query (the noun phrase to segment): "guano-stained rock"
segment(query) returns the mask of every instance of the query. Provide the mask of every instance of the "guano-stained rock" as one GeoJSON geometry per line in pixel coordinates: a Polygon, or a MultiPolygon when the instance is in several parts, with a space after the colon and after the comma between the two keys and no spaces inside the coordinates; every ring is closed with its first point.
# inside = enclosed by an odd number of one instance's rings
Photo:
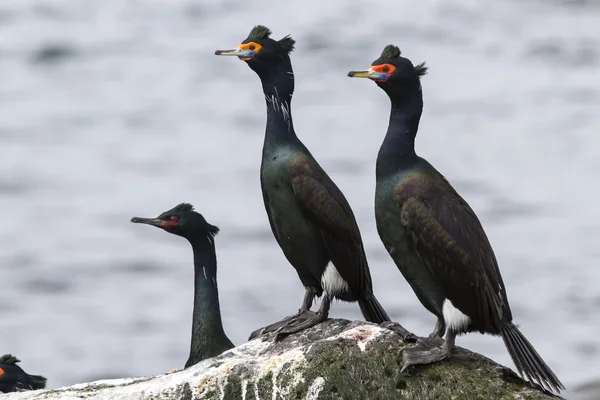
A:
{"type": "Polygon", "coordinates": [[[510,399],[531,400],[559,398],[538,389],[522,380],[513,372],[476,353],[457,348],[452,358],[436,364],[416,367],[407,374],[400,373],[401,359],[398,355],[404,345],[394,333],[365,322],[330,319],[321,324],[276,343],[270,338],[251,341],[182,371],[158,376],[98,381],[59,389],[1,395],[0,400],[51,399],[69,400],[73,399],[194,400],[282,400],[377,399],[386,400],[409,399],[413,400],[448,399],[466,400],[475,399],[510,399]]]}

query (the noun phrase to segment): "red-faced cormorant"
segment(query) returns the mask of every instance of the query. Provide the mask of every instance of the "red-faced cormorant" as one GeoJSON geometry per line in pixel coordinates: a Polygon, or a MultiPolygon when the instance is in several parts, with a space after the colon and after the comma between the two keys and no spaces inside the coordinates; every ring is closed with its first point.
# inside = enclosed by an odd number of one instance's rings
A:
{"type": "Polygon", "coordinates": [[[9,353],[0,357],[0,393],[5,393],[23,391],[45,389],[47,380],[45,377],[36,375],[28,375],[20,366],[16,365],[21,361],[9,353]]]}
{"type": "Polygon", "coordinates": [[[457,334],[477,331],[501,336],[519,372],[530,380],[557,391],[565,388],[528,341],[512,322],[512,316],[505,288],[494,253],[482,226],[476,215],[467,203],[432,165],[415,153],[414,144],[423,107],[422,87],[419,78],[427,72],[424,63],[414,66],[411,61],[401,56],[398,47],[388,45],[367,71],[354,71],[347,73],[351,77],[372,79],[386,92],[391,101],[391,112],[388,130],[379,152],[376,164],[376,186],[375,207],[377,228],[382,242],[423,305],[438,318],[434,332],[403,352],[403,369],[415,364],[425,364],[444,359],[451,354],[457,334]],[[445,340],[439,339],[445,332],[445,340]]]}
{"type": "Polygon", "coordinates": [[[193,251],[195,283],[191,346],[189,358],[185,364],[185,369],[205,359],[216,356],[234,347],[233,343],[228,338],[223,330],[219,302],[217,282],[217,264],[214,239],[220,228],[208,223],[202,215],[195,211],[191,204],[182,203],[154,218],[147,218],[133,217],[130,222],[146,224],[161,228],[168,232],[185,238],[190,242],[193,251]]]}
{"type": "Polygon", "coordinates": [[[255,26],[247,38],[235,50],[219,50],[214,53],[221,56],[235,56],[244,61],[260,78],[266,102],[267,117],[260,175],[264,202],[272,231],[286,258],[296,270],[306,291],[302,305],[297,314],[251,333],[251,339],[264,333],[278,330],[278,337],[297,332],[327,319],[331,301],[335,298],[350,302],[357,301],[366,320],[378,323],[389,321],[389,317],[374,295],[370,273],[359,229],[350,206],[340,190],[313,157],[296,135],[292,121],[291,102],[294,89],[294,76],[289,53],[293,50],[295,42],[289,35],[277,41],[270,37],[271,31],[263,26],[255,26]],[[324,294],[319,312],[315,313],[309,311],[315,296],[324,294]]]}

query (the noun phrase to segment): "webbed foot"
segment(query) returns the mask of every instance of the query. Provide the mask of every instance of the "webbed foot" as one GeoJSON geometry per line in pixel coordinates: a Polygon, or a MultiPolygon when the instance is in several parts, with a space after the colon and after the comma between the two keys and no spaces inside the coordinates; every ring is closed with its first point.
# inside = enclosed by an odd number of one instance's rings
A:
{"type": "Polygon", "coordinates": [[[381,327],[392,331],[401,336],[402,340],[407,343],[416,343],[419,339],[419,337],[405,329],[403,326],[396,322],[391,321],[387,321],[380,324],[381,327]]]}
{"type": "Polygon", "coordinates": [[[313,317],[316,313],[310,310],[306,310],[295,315],[287,317],[279,321],[254,331],[250,334],[249,341],[269,333],[274,332],[287,326],[294,323],[299,320],[304,320],[313,317]]]}

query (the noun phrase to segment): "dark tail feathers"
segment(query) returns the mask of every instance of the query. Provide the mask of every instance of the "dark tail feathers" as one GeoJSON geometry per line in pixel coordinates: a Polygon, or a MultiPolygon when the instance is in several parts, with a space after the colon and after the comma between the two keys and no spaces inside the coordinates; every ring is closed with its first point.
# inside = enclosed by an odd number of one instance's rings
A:
{"type": "Polygon", "coordinates": [[[521,332],[517,328],[514,324],[510,323],[503,328],[502,335],[505,345],[513,361],[521,375],[531,381],[536,382],[546,389],[559,393],[561,389],[565,390],[564,386],[552,371],[546,364],[534,348],[521,332]]]}
{"type": "Polygon", "coordinates": [[[376,298],[373,294],[368,294],[368,295],[361,297],[358,301],[359,306],[364,317],[366,321],[375,323],[380,324],[384,322],[391,321],[388,315],[376,298]]]}
{"type": "Polygon", "coordinates": [[[37,375],[29,375],[28,373],[28,377],[30,385],[32,390],[35,390],[44,389],[46,386],[47,379],[45,377],[37,375]]]}

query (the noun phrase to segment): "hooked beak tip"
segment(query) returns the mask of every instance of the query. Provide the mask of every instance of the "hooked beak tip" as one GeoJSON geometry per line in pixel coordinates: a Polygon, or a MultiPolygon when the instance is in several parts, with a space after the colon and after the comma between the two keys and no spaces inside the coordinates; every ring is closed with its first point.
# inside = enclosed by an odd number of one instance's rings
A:
{"type": "Polygon", "coordinates": [[[157,218],[151,218],[133,217],[131,220],[132,223],[138,223],[150,225],[163,228],[165,226],[163,221],[157,218]]]}

